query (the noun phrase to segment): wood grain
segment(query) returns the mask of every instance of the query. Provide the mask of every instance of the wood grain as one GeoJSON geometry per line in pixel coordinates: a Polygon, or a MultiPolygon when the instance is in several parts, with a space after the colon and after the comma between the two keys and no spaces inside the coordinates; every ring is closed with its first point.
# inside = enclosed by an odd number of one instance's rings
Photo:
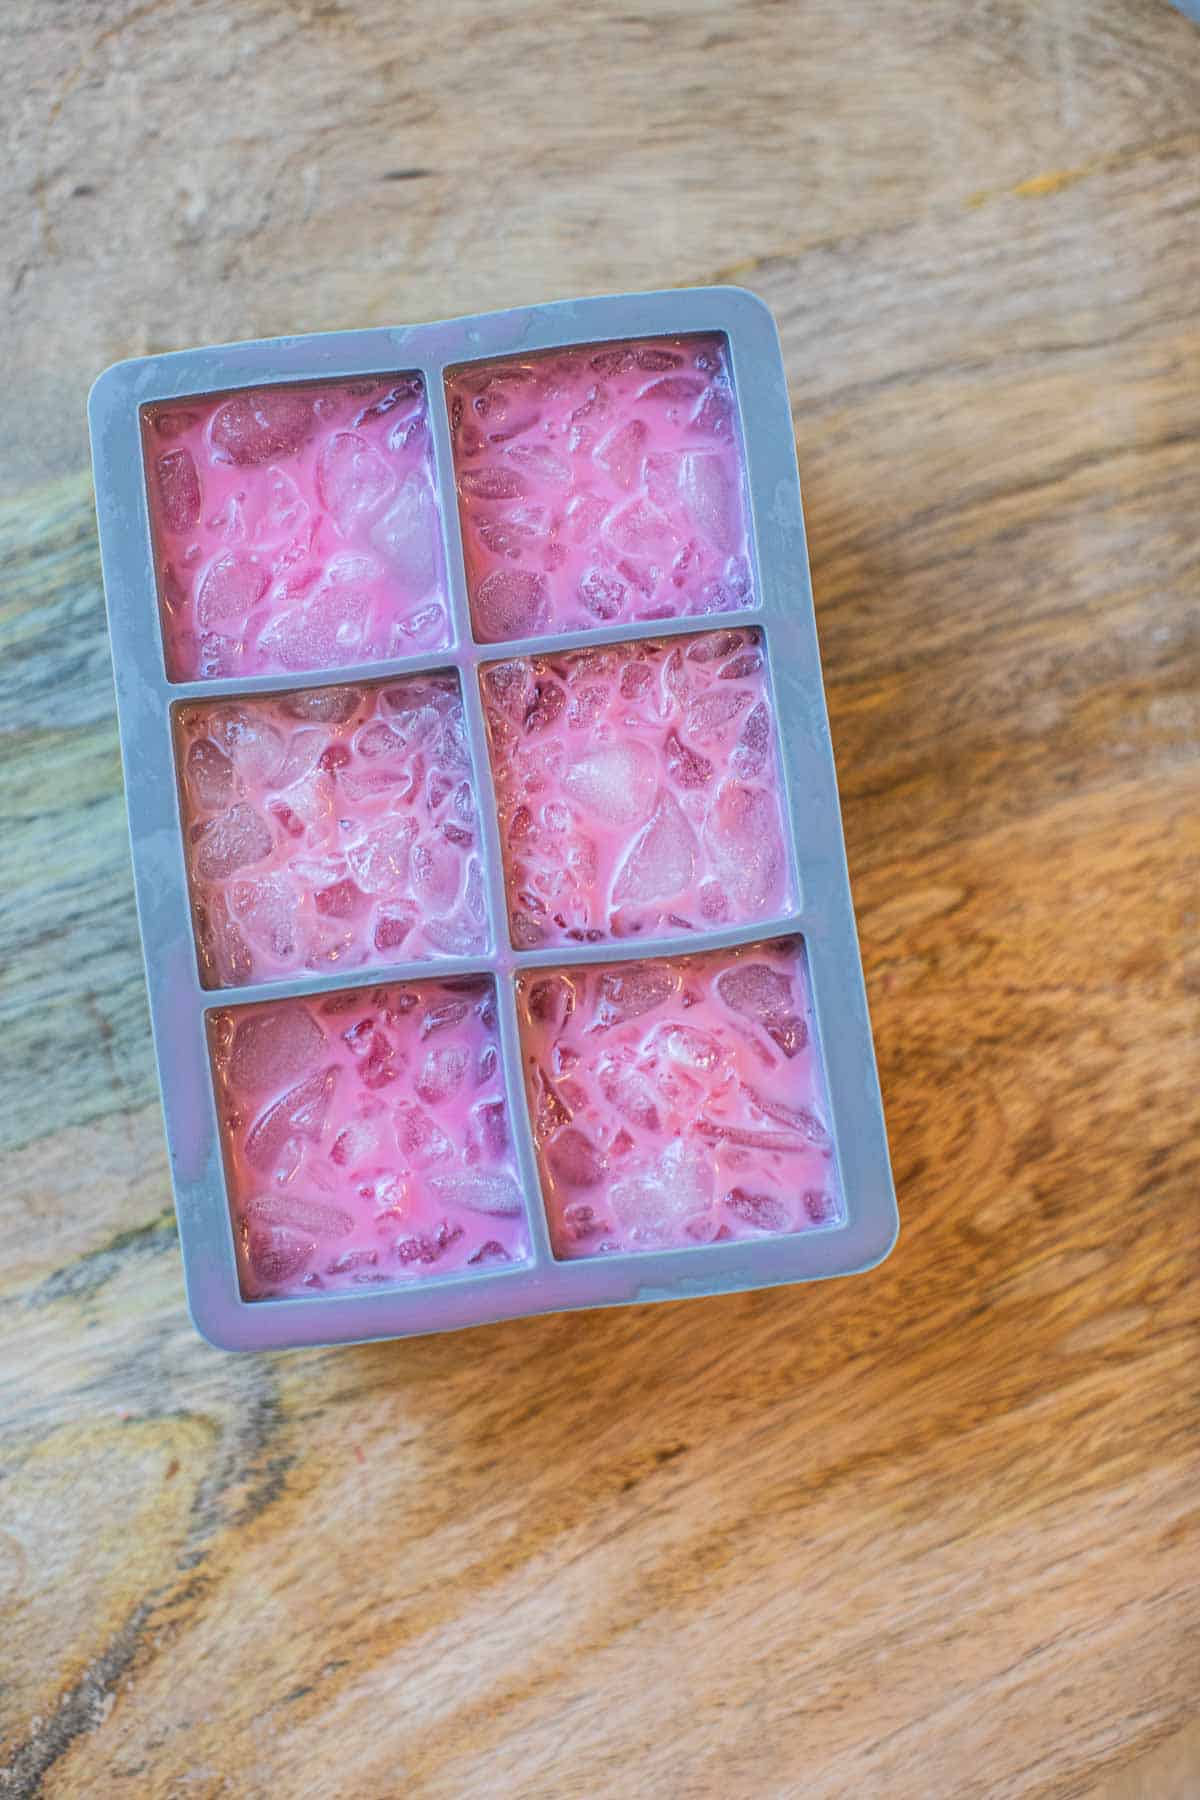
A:
{"type": "Polygon", "coordinates": [[[56,10],[17,0],[0,21],[10,154],[0,175],[11,423],[0,445],[3,689],[0,693],[2,1407],[0,1792],[24,1795],[824,1797],[1187,1796],[1200,1792],[1197,1291],[1200,1047],[1200,327],[1200,34],[1163,0],[857,4],[462,5],[100,0],[56,10]],[[537,1320],[407,1344],[235,1360],[207,1350],[186,1321],[140,973],[82,418],[86,382],[116,355],[275,331],[402,321],[557,295],[718,279],[750,284],[776,309],[788,362],[846,827],[904,1225],[897,1254],[871,1277],[809,1289],[537,1320]]]}

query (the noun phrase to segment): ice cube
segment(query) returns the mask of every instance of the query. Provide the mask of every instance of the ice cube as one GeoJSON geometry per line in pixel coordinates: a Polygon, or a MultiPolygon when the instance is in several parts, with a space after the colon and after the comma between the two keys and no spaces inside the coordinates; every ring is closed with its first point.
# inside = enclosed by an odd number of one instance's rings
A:
{"type": "Polygon", "coordinates": [[[674,730],[667,735],[665,747],[668,774],[679,787],[686,789],[694,789],[705,785],[712,780],[713,764],[711,760],[682,742],[674,730]]]}
{"type": "Polygon", "coordinates": [[[736,494],[728,472],[725,455],[718,451],[694,451],[683,454],[680,472],[680,493],[696,526],[720,552],[732,550],[738,540],[736,494]]]}
{"type": "Polygon", "coordinates": [[[381,906],[376,917],[373,941],[376,949],[380,951],[396,951],[403,945],[419,919],[419,912],[415,905],[403,903],[381,906]]]}
{"type": "Polygon", "coordinates": [[[656,784],[656,765],[653,753],[643,742],[629,741],[601,746],[586,753],[567,766],[562,775],[562,785],[569,797],[590,813],[610,824],[627,825],[647,817],[654,799],[656,784]]]}
{"type": "Polygon", "coordinates": [[[523,569],[497,569],[485,577],[476,588],[474,595],[475,624],[479,635],[485,642],[532,635],[544,624],[548,605],[547,583],[543,575],[523,569]]]}
{"type": "Polygon", "coordinates": [[[313,1067],[320,1058],[325,1040],[321,1027],[304,1007],[293,1003],[286,1003],[278,1008],[263,1012],[252,1012],[241,1018],[234,1031],[226,1072],[228,1083],[237,1096],[256,1095],[282,1087],[313,1067]]]}
{"type": "Polygon", "coordinates": [[[334,1140],[329,1152],[330,1161],[341,1167],[356,1167],[378,1154],[382,1145],[382,1139],[379,1120],[371,1117],[357,1116],[348,1120],[334,1140]]]}
{"type": "Polygon", "coordinates": [[[420,1037],[423,1039],[436,1032],[454,1026],[466,1018],[471,1009],[470,1002],[464,999],[455,999],[425,1008],[420,1027],[420,1037]]]}
{"type": "Polygon", "coordinates": [[[741,908],[761,912],[777,897],[783,863],[780,816],[775,796],[732,780],[722,783],[704,827],[717,869],[723,877],[729,894],[741,908]]]}
{"type": "Polygon", "coordinates": [[[317,426],[312,393],[267,388],[239,393],[221,405],[213,416],[210,428],[210,440],[221,458],[240,466],[255,466],[277,457],[292,455],[308,441],[317,426]]]}
{"type": "Polygon", "coordinates": [[[594,458],[620,487],[628,490],[634,486],[640,476],[642,460],[649,434],[646,424],[638,418],[631,418],[615,428],[602,440],[593,453],[594,458]]]}
{"type": "Polygon", "coordinates": [[[795,1056],[807,1041],[807,1026],[794,1010],[791,983],[782,973],[763,963],[738,963],[718,975],[716,986],[720,998],[733,1010],[759,1023],[789,1059],[795,1056]]]}
{"type": "Polygon", "coordinates": [[[765,1116],[785,1125],[815,1146],[822,1148],[829,1147],[830,1139],[827,1129],[817,1116],[806,1107],[776,1099],[743,1080],[740,1084],[743,1091],[751,1101],[765,1116]]]}
{"type": "Polygon", "coordinates": [[[457,850],[439,834],[431,833],[414,843],[411,853],[411,876],[414,893],[420,905],[433,915],[444,916],[451,911],[458,895],[462,871],[462,860],[457,850]]]}
{"type": "Polygon", "coordinates": [[[355,1228],[352,1216],[341,1207],[292,1193],[268,1193],[253,1197],[244,1208],[246,1218],[254,1224],[281,1225],[319,1236],[347,1236],[355,1228]]]}
{"type": "Polygon", "coordinates": [[[707,1152],[677,1137],[664,1148],[652,1169],[614,1183],[609,1192],[609,1207],[628,1241],[641,1247],[676,1243],[688,1235],[702,1236],[705,1224],[712,1222],[713,1168],[707,1152]]]}
{"type": "Polygon", "coordinates": [[[608,537],[617,550],[631,556],[662,560],[671,554],[678,545],[677,535],[669,519],[650,501],[639,498],[622,507],[608,518],[605,529],[608,537]]]}
{"type": "Polygon", "coordinates": [[[259,1117],[248,1133],[245,1142],[245,1156],[256,1167],[267,1170],[275,1163],[286,1142],[295,1137],[318,1142],[338,1077],[338,1068],[332,1067],[310,1076],[287,1093],[259,1117]]]}
{"type": "Polygon", "coordinates": [[[380,509],[396,490],[396,477],[392,468],[376,448],[358,432],[340,431],[334,433],[322,446],[317,462],[317,487],[321,500],[344,537],[349,537],[380,509]]]}
{"type": "Polygon", "coordinates": [[[474,1109],[484,1149],[491,1158],[500,1158],[509,1147],[509,1136],[506,1105],[503,1099],[491,1099],[480,1102],[474,1109]]]}
{"type": "Polygon", "coordinates": [[[695,867],[696,840],[694,832],[673,796],[663,789],[649,821],[635,839],[617,874],[612,895],[614,905],[670,899],[690,885],[695,867]]]}
{"type": "Polygon", "coordinates": [[[722,737],[731,723],[750,705],[753,697],[748,689],[711,689],[697,695],[688,702],[685,714],[685,728],[689,735],[704,743],[710,743],[722,737]]]}
{"type": "Polygon", "coordinates": [[[440,569],[438,512],[435,499],[423,472],[412,471],[401,484],[394,504],[371,529],[371,541],[390,564],[401,582],[406,596],[414,601],[420,599],[438,583],[440,569]]]}
{"type": "Polygon", "coordinates": [[[197,805],[205,807],[224,807],[232,800],[238,785],[236,774],[231,760],[209,739],[198,739],[189,746],[186,761],[187,779],[197,805]]]}
{"type": "Polygon", "coordinates": [[[725,1194],[723,1204],[728,1212],[741,1223],[763,1233],[778,1233],[790,1231],[793,1223],[791,1212],[784,1202],[776,1196],[759,1192],[752,1192],[738,1185],[725,1194]]]}
{"type": "Polygon", "coordinates": [[[628,600],[628,587],[614,575],[602,569],[593,568],[586,572],[579,582],[579,596],[584,605],[593,616],[604,622],[614,619],[620,615],[628,600]]]}
{"type": "Polygon", "coordinates": [[[246,780],[254,783],[270,780],[281,769],[286,749],[284,736],[259,708],[231,706],[215,710],[208,720],[210,734],[246,780]]]}
{"type": "Polygon", "coordinates": [[[286,959],[294,955],[297,945],[296,919],[298,898],[286,875],[274,874],[255,880],[234,881],[231,890],[233,908],[251,941],[277,958],[286,959]]]}
{"type": "Polygon", "coordinates": [[[227,811],[200,826],[193,854],[193,870],[201,880],[223,880],[240,868],[260,861],[271,853],[272,834],[261,816],[246,802],[238,802],[227,811]]]}
{"type": "Polygon", "coordinates": [[[300,534],[309,523],[310,512],[295,481],[283,469],[273,468],[268,471],[262,490],[262,509],[255,522],[253,535],[256,541],[273,544],[300,534]]]}
{"type": "Polygon", "coordinates": [[[316,1241],[312,1236],[283,1226],[258,1226],[248,1230],[245,1241],[247,1258],[254,1274],[268,1286],[280,1285],[299,1273],[316,1250],[316,1241]]]}
{"type": "Polygon", "coordinates": [[[481,1213],[505,1216],[518,1216],[523,1210],[522,1194],[513,1177],[504,1171],[492,1170],[476,1170],[430,1177],[429,1186],[443,1202],[481,1213]]]}
{"type": "Polygon", "coordinates": [[[746,716],[736,745],[731,756],[731,766],[733,773],[742,778],[753,778],[761,773],[765,765],[770,745],[770,714],[765,701],[759,701],[746,716]]]}
{"type": "Polygon", "coordinates": [[[453,1145],[443,1130],[422,1107],[411,1101],[399,1101],[395,1108],[398,1140],[402,1153],[420,1165],[447,1160],[453,1153],[453,1145]]]}
{"type": "Polygon", "coordinates": [[[465,1233],[460,1225],[453,1226],[443,1220],[435,1232],[418,1234],[398,1240],[393,1248],[401,1264],[433,1264],[465,1233]]]}
{"type": "Polygon", "coordinates": [[[657,1132],[661,1127],[654,1089],[645,1075],[637,1069],[619,1062],[602,1063],[597,1072],[597,1079],[604,1098],[630,1123],[642,1130],[657,1132]]]}
{"type": "Polygon", "coordinates": [[[560,1131],[550,1142],[545,1151],[546,1162],[559,1182],[568,1187],[585,1189],[597,1186],[604,1178],[606,1167],[605,1159],[591,1140],[575,1126],[568,1126],[560,1131]]]}
{"type": "Polygon", "coordinates": [[[663,1029],[656,1040],[672,1060],[686,1067],[709,1073],[718,1068],[724,1059],[725,1053],[717,1039],[710,1034],[685,1025],[672,1025],[663,1029]]]}
{"type": "Polygon", "coordinates": [[[217,627],[223,623],[243,618],[260,600],[268,585],[268,570],[253,552],[230,550],[220,554],[208,565],[200,579],[197,594],[197,617],[202,627],[217,627]]]}
{"type": "Polygon", "coordinates": [[[349,720],[362,702],[363,690],[352,687],[323,687],[286,695],[280,700],[281,710],[289,716],[304,721],[331,724],[343,724],[349,720]]]}
{"type": "Polygon", "coordinates": [[[468,1059],[467,1051],[459,1045],[436,1047],[429,1052],[414,1084],[417,1095],[430,1106],[444,1105],[461,1087],[466,1071],[468,1059]]]}
{"type": "Polygon", "coordinates": [[[198,522],[201,509],[201,488],[194,461],[188,448],[182,447],[159,454],[155,463],[163,526],[170,533],[183,533],[198,522]]]}
{"type": "Polygon", "coordinates": [[[260,649],[285,669],[296,671],[335,667],[364,659],[365,637],[372,601],[371,590],[353,577],[346,577],[331,567],[323,584],[312,597],[281,612],[269,622],[259,639],[260,649]]]}
{"type": "Polygon", "coordinates": [[[660,963],[630,963],[601,971],[593,1025],[593,1029],[609,1029],[641,1016],[662,1004],[678,988],[679,976],[673,967],[660,963]]]}
{"type": "Polygon", "coordinates": [[[537,482],[556,487],[567,487],[571,481],[571,470],[568,464],[545,444],[522,443],[511,445],[506,454],[507,461],[537,482]]]}

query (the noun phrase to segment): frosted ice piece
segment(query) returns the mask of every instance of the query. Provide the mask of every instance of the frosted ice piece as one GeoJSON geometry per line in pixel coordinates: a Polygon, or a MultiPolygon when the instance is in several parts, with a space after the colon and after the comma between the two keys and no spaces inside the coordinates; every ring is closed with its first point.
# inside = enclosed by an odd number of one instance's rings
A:
{"type": "Polygon", "coordinates": [[[481,682],[500,823],[512,939],[520,947],[643,935],[678,936],[721,920],[748,922],[778,916],[793,900],[791,860],[780,796],[771,707],[758,632],[739,628],[668,640],[659,639],[504,661],[483,668],[481,682]],[[729,679],[728,669],[743,665],[744,677],[729,679]],[[748,766],[756,772],[753,783],[740,777],[748,766]]]}
{"type": "Polygon", "coordinates": [[[512,361],[465,365],[449,373],[447,390],[471,609],[476,639],[486,642],[628,620],[701,614],[753,605],[744,476],[725,340],[709,336],[562,350],[512,361]]]}
{"type": "Polygon", "coordinates": [[[487,943],[473,792],[466,771],[461,697],[456,676],[423,675],[366,687],[324,689],[217,704],[193,703],[179,709],[177,724],[186,851],[207,985],[266,981],[311,967],[360,967],[394,960],[478,951],[487,943]]]}
{"type": "Polygon", "coordinates": [[[444,983],[433,979],[220,1010],[210,1016],[212,1049],[242,1290],[248,1299],[359,1287],[364,1278],[396,1283],[526,1259],[528,1252],[524,1204],[506,1120],[493,988],[484,978],[444,983]]]}
{"type": "Polygon", "coordinates": [[[168,676],[174,681],[330,669],[445,646],[450,640],[440,529],[422,385],[414,376],[252,390],[196,402],[188,409],[144,408],[149,503],[158,569],[168,676]]]}
{"type": "Polygon", "coordinates": [[[839,1222],[842,1211],[819,1062],[808,1024],[811,1010],[803,950],[797,940],[779,940],[727,951],[604,966],[522,972],[518,977],[518,1009],[531,1117],[554,1250],[559,1257],[703,1244],[719,1238],[758,1236],[839,1222]]]}

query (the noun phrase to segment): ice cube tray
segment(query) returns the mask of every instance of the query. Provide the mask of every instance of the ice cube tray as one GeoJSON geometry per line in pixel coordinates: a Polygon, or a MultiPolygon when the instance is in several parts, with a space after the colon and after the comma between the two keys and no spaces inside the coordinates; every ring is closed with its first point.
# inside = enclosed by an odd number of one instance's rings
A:
{"type": "Polygon", "coordinates": [[[708,288],[565,302],[415,327],[312,335],[138,358],[105,371],[89,400],[94,469],[137,895],[189,1303],[197,1328],[218,1347],[259,1350],[407,1335],[545,1311],[711,1294],[855,1273],[888,1254],[898,1226],[846,867],[816,640],[786,382],[772,316],[745,290],[708,288]]]}

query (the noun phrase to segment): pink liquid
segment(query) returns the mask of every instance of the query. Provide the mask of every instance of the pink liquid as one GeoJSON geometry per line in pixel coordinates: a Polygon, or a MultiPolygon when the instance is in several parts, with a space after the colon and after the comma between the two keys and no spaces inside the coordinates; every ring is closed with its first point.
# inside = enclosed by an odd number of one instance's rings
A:
{"type": "Polygon", "coordinates": [[[790,860],[780,802],[775,731],[758,632],[728,628],[691,637],[608,646],[490,665],[481,678],[505,862],[512,938],[518,947],[655,934],[674,935],[728,921],[744,923],[778,915],[790,900],[790,860]]]}
{"type": "Polygon", "coordinates": [[[242,1291],[246,1298],[340,1290],[498,1268],[528,1255],[523,1203],[513,1157],[499,1058],[492,984],[482,977],[424,981],[251,1006],[212,1015],[212,1043],[242,1291]]]}
{"type": "Polygon", "coordinates": [[[524,1064],[544,1194],[556,1256],[568,1258],[618,1251],[676,1247],[794,1232],[836,1222],[842,1215],[801,946],[793,940],[675,959],[521,973],[517,978],[524,1064]]]}
{"type": "Polygon", "coordinates": [[[365,687],[337,687],[182,707],[177,714],[177,739],[188,865],[203,979],[211,987],[253,983],[303,971],[357,968],[440,954],[473,954],[486,946],[485,897],[476,843],[478,830],[459,685],[456,675],[416,675],[365,687]]]}
{"type": "Polygon", "coordinates": [[[716,336],[663,339],[559,351],[461,367],[446,379],[474,635],[484,643],[626,621],[723,612],[754,604],[740,443],[725,340],[716,336]]]}
{"type": "Polygon", "coordinates": [[[419,376],[392,377],[253,390],[156,406],[143,412],[150,505],[169,679],[182,680],[337,668],[441,648],[451,641],[424,388],[419,376]]]}

